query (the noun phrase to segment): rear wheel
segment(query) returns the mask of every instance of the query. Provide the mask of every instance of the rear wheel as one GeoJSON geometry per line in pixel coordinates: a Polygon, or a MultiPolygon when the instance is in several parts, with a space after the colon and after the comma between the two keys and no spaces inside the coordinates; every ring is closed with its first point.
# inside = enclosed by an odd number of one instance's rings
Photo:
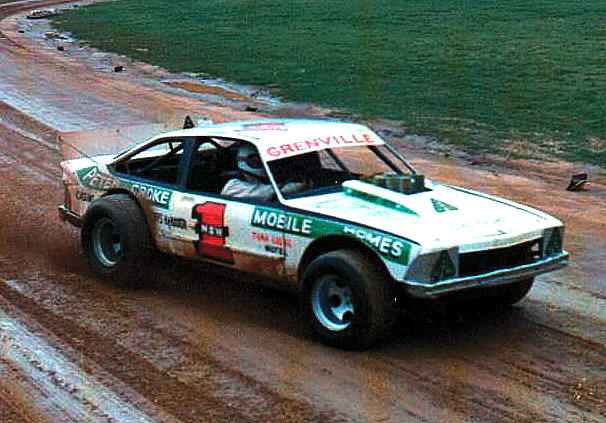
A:
{"type": "Polygon", "coordinates": [[[147,279],[146,272],[150,263],[154,248],[148,225],[142,210],[131,198],[123,194],[118,194],[100,198],[93,202],[89,207],[84,217],[81,233],[82,246],[84,255],[88,263],[97,275],[102,278],[123,285],[135,286],[144,283],[147,279]]]}
{"type": "Polygon", "coordinates": [[[302,312],[307,326],[320,341],[331,346],[348,349],[364,349],[376,344],[392,329],[396,314],[388,278],[367,259],[361,252],[352,250],[339,250],[324,254],[313,260],[303,274],[302,312]]]}

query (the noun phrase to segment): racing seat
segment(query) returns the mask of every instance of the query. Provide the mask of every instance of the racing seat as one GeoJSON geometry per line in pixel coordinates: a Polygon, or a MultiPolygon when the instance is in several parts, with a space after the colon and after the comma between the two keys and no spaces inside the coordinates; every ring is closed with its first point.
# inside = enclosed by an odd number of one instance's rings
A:
{"type": "Polygon", "coordinates": [[[204,158],[196,157],[190,169],[187,188],[194,191],[216,194],[219,194],[227,181],[239,175],[237,167],[236,151],[231,149],[226,149],[218,152],[209,159],[209,157],[204,158]]]}

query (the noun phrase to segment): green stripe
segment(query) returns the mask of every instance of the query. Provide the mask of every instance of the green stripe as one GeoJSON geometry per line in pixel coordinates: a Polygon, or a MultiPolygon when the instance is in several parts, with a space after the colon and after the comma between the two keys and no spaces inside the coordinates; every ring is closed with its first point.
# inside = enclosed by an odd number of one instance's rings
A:
{"type": "Polygon", "coordinates": [[[408,214],[419,216],[417,213],[403,205],[394,201],[385,198],[377,195],[365,192],[349,187],[344,187],[344,192],[348,195],[359,198],[365,201],[373,203],[384,207],[389,208],[408,214]]]}
{"type": "Polygon", "coordinates": [[[122,187],[151,201],[155,206],[168,210],[173,192],[172,190],[146,183],[126,180],[105,174],[101,174],[98,170],[97,166],[92,166],[77,170],[78,177],[80,181],[81,185],[92,189],[107,192],[110,188],[122,187]]]}
{"type": "Polygon", "coordinates": [[[388,261],[407,265],[410,257],[412,244],[407,240],[372,229],[360,227],[356,225],[338,222],[328,219],[324,219],[296,213],[292,213],[277,209],[261,207],[255,207],[251,221],[251,226],[280,231],[284,233],[315,239],[330,235],[340,235],[354,237],[371,248],[388,261]]]}

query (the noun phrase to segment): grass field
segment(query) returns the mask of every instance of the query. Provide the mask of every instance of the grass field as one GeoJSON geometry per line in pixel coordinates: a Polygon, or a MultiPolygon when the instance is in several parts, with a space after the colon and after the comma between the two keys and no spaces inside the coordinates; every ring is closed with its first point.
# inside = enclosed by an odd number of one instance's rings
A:
{"type": "Polygon", "coordinates": [[[412,132],[434,134],[460,145],[524,156],[544,153],[606,165],[606,3],[602,0],[547,1],[543,0],[414,0],[122,0],[73,9],[55,20],[56,26],[101,49],[118,52],[177,71],[203,73],[244,84],[277,87],[282,98],[347,110],[368,119],[385,118],[396,121],[412,132]]]}

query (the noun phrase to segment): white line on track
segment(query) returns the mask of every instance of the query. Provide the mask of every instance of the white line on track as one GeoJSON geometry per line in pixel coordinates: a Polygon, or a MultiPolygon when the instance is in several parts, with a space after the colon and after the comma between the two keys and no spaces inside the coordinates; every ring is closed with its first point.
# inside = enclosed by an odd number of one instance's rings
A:
{"type": "Polygon", "coordinates": [[[93,376],[64,356],[40,337],[33,334],[19,321],[8,316],[0,309],[0,363],[9,363],[30,379],[34,381],[43,394],[36,399],[36,406],[47,410],[60,409],[71,421],[82,422],[96,422],[153,423],[158,422],[119,397],[115,392],[104,386],[93,376]]]}

